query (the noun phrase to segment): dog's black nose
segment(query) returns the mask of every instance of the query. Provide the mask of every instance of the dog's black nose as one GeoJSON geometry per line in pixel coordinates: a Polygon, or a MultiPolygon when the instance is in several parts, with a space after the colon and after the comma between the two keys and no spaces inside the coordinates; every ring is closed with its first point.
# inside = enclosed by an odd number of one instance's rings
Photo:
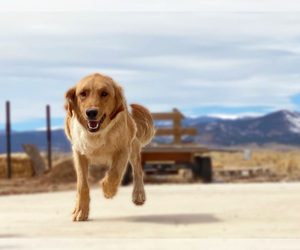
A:
{"type": "Polygon", "coordinates": [[[98,110],[96,109],[87,109],[86,112],[87,117],[90,119],[95,119],[96,118],[98,114],[98,110]]]}

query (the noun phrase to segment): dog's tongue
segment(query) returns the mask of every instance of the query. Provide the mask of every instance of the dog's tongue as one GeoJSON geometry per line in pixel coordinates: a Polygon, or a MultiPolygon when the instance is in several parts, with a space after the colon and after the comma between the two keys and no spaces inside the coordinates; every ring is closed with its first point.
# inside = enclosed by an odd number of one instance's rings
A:
{"type": "Polygon", "coordinates": [[[98,121],[88,121],[89,126],[92,128],[93,128],[97,127],[98,123],[98,121]]]}

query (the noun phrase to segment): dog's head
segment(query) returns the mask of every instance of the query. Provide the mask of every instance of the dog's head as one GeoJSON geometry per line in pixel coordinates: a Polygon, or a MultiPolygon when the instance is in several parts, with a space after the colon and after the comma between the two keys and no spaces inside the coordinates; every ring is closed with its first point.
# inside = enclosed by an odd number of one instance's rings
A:
{"type": "Polygon", "coordinates": [[[69,116],[75,115],[79,121],[89,132],[94,133],[105,128],[113,119],[115,119],[119,112],[126,110],[126,104],[122,88],[109,77],[98,74],[94,74],[84,78],[72,88],[67,91],[65,96],[66,98],[65,108],[69,116]]]}

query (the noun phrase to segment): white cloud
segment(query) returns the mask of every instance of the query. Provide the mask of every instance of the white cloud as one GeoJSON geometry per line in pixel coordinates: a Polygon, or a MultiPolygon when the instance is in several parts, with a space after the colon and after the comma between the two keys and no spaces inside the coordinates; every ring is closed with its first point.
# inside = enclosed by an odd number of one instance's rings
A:
{"type": "Polygon", "coordinates": [[[163,68],[185,69],[186,70],[208,70],[213,71],[233,69],[242,66],[246,64],[253,63],[253,60],[230,59],[214,58],[216,59],[210,58],[206,58],[199,56],[173,55],[166,56],[158,56],[138,58],[134,58],[130,59],[130,63],[139,64],[147,66],[155,66],[163,68]]]}
{"type": "Polygon", "coordinates": [[[293,94],[300,92],[300,81],[299,77],[291,77],[287,76],[283,77],[263,76],[265,77],[255,77],[246,79],[227,81],[219,81],[209,85],[205,81],[202,85],[201,81],[194,80],[192,83],[187,83],[186,86],[189,87],[191,93],[190,98],[198,96],[201,106],[217,106],[232,107],[263,106],[272,107],[275,109],[294,109],[297,107],[292,102],[290,98],[293,94]]]}
{"type": "MultiPolygon", "coordinates": [[[[51,129],[52,131],[57,130],[64,129],[64,126],[51,126],[51,129]]],[[[37,128],[36,131],[46,131],[47,129],[47,127],[40,127],[42,128],[37,128]]]]}
{"type": "Polygon", "coordinates": [[[48,0],[40,1],[28,0],[25,2],[21,0],[2,1],[0,5],[2,11],[147,11],[210,11],[208,12],[216,11],[218,12],[227,11],[295,11],[300,10],[299,2],[296,0],[288,0],[284,1],[280,0],[254,0],[250,1],[232,0],[212,0],[208,1],[204,0],[186,0],[183,2],[179,0],[155,0],[149,1],[127,0],[126,2],[121,0],[106,0],[102,1],[92,0],[87,0],[83,1],[77,0],[66,0],[62,1],[56,0],[48,0]]]}
{"type": "MultiPolygon", "coordinates": [[[[102,12],[104,13],[93,12],[2,12],[0,18],[0,29],[6,31],[1,43],[6,42],[8,37],[22,38],[22,42],[31,42],[38,45],[39,40],[31,39],[44,37],[49,38],[48,43],[50,43],[58,37],[63,44],[65,40],[60,38],[68,36],[74,36],[77,40],[80,36],[80,41],[88,40],[91,46],[97,46],[90,38],[102,34],[106,36],[115,34],[119,35],[123,34],[126,42],[126,34],[175,35],[188,35],[191,43],[195,42],[199,44],[207,43],[207,39],[202,38],[219,39],[219,41],[232,41],[232,35],[236,41],[246,41],[250,36],[261,37],[262,41],[268,38],[279,40],[285,40],[286,37],[291,37],[299,33],[298,24],[300,17],[297,13],[261,13],[257,12],[249,13],[244,13],[238,12],[234,13],[192,12],[137,12],[133,13],[127,12],[102,12]],[[85,37],[88,35],[92,37],[85,37]]],[[[111,46],[109,43],[105,46],[111,46]]],[[[16,41],[9,41],[16,43],[16,41]]]]}
{"type": "MultiPolygon", "coordinates": [[[[290,98],[300,92],[299,52],[300,44],[300,18],[298,13],[145,13],[99,13],[95,12],[25,13],[1,13],[0,20],[0,90],[0,98],[4,100],[11,99],[13,108],[12,113],[15,122],[33,118],[44,117],[44,106],[49,103],[52,108],[52,116],[63,117],[64,92],[87,74],[98,72],[112,76],[123,86],[129,103],[140,103],[146,105],[152,111],[169,111],[174,107],[192,112],[195,108],[212,106],[233,107],[266,107],[270,109],[297,109],[296,105],[290,98]]],[[[0,117],[0,123],[5,118],[0,117]]]]}

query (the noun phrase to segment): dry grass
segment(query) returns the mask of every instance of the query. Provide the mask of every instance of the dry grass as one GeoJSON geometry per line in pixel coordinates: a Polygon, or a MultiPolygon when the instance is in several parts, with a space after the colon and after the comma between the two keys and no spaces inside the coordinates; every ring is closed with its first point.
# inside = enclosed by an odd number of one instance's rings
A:
{"type": "MultiPolygon", "coordinates": [[[[74,166],[72,157],[67,157],[67,155],[63,157],[56,157],[51,171],[49,171],[42,175],[37,177],[32,177],[32,171],[30,170],[27,171],[26,164],[22,165],[22,161],[24,164],[24,159],[30,162],[26,155],[22,155],[18,154],[17,157],[15,155],[12,162],[12,179],[6,179],[6,160],[0,166],[0,173],[4,172],[4,177],[0,177],[0,195],[28,193],[47,192],[59,191],[64,190],[76,190],[76,172],[74,166]],[[16,175],[16,170],[19,170],[19,175],[16,175]],[[31,175],[26,174],[31,172],[31,175]]],[[[91,166],[89,174],[89,182],[91,186],[98,185],[99,180],[102,179],[105,174],[107,168],[103,166],[91,166]]],[[[1,156],[0,158],[0,163],[1,163],[1,156]]]]}
{"type": "MultiPolygon", "coordinates": [[[[12,178],[18,178],[23,177],[27,178],[32,176],[33,174],[33,170],[31,162],[29,158],[26,154],[20,153],[15,153],[11,155],[11,174],[12,178]]],[[[7,178],[7,158],[6,154],[1,154],[0,157],[0,179],[3,178],[7,178]]]]}
{"type": "MultiPolygon", "coordinates": [[[[72,153],[64,153],[56,151],[52,151],[52,161],[53,163],[58,162],[62,160],[68,159],[72,157],[72,153]]],[[[40,153],[42,157],[45,161],[46,163],[47,159],[47,152],[42,152],[40,153]]]]}
{"type": "MultiPolygon", "coordinates": [[[[26,193],[41,192],[76,189],[76,175],[71,154],[65,154],[55,153],[53,156],[53,170],[39,177],[32,177],[32,168],[29,158],[24,154],[12,154],[12,174],[13,180],[6,180],[6,155],[0,155],[0,194],[26,193]]],[[[252,152],[252,156],[250,160],[244,160],[244,156],[243,152],[212,152],[207,155],[212,157],[213,168],[217,168],[221,169],[259,167],[268,168],[272,171],[271,175],[244,180],[250,182],[263,181],[261,182],[272,181],[300,181],[300,150],[288,151],[280,151],[258,150],[252,152]]],[[[164,182],[183,183],[190,182],[193,178],[185,172],[183,172],[177,176],[165,176],[161,179],[156,177],[146,176],[145,182],[166,183],[164,182]]],[[[92,166],[90,169],[90,184],[97,185],[98,181],[105,175],[106,168],[102,166],[92,166]]],[[[231,178],[227,182],[236,182],[240,179],[231,178]]],[[[43,152],[42,155],[46,162],[46,156],[43,152]]]]}
{"type": "Polygon", "coordinates": [[[290,151],[275,151],[262,150],[258,151],[253,151],[252,155],[250,160],[244,160],[244,156],[243,152],[236,152],[232,153],[228,152],[212,152],[207,155],[212,156],[212,160],[214,168],[222,168],[226,169],[231,168],[256,167],[264,167],[268,168],[273,172],[279,175],[299,179],[300,175],[300,150],[290,151]]]}
{"type": "MultiPolygon", "coordinates": [[[[33,168],[30,160],[27,154],[23,153],[15,153],[11,154],[11,174],[12,178],[28,178],[33,176],[33,168]]],[[[52,155],[52,165],[55,166],[61,162],[72,157],[72,153],[67,153],[53,152],[52,155]]],[[[0,179],[4,179],[7,178],[7,155],[5,154],[0,154],[0,179]]],[[[47,153],[45,152],[41,152],[41,155],[47,167],[47,153]]]]}

